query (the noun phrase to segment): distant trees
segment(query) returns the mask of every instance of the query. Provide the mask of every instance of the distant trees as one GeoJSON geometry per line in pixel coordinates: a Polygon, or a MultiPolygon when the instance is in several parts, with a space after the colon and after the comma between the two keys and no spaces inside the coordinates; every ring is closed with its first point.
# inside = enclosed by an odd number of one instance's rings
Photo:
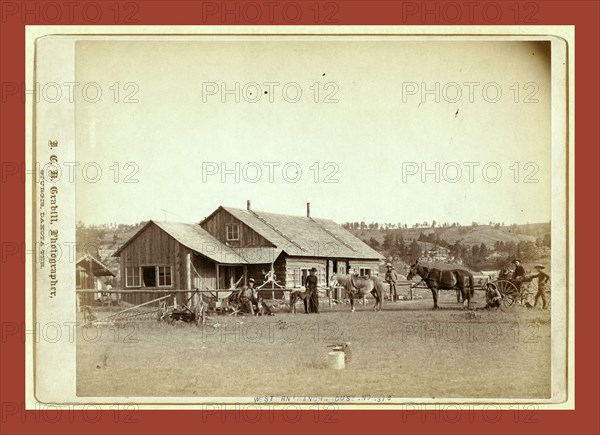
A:
{"type": "Polygon", "coordinates": [[[551,246],[551,235],[552,234],[548,233],[544,235],[543,242],[543,246],[550,248],[551,246]]]}
{"type": "Polygon", "coordinates": [[[519,257],[525,260],[536,258],[541,251],[551,247],[551,235],[548,230],[549,224],[508,225],[504,227],[504,223],[491,221],[482,225],[474,221],[468,226],[462,226],[457,222],[444,222],[432,219],[430,227],[427,222],[413,224],[411,230],[407,223],[383,223],[347,222],[341,225],[348,230],[373,231],[364,235],[363,239],[367,244],[387,257],[398,258],[408,262],[427,255],[444,258],[444,252],[439,250],[440,247],[448,249],[446,258],[456,260],[475,270],[505,266],[512,258],[519,257]],[[482,240],[485,236],[486,243],[478,239],[480,230],[482,240]],[[491,229],[497,231],[496,235],[487,232],[491,229]],[[487,242],[490,236],[494,242],[487,242]],[[513,237],[518,232],[520,237],[513,237]],[[462,240],[470,240],[465,244],[462,240]],[[431,250],[437,250],[436,254],[431,250]]]}

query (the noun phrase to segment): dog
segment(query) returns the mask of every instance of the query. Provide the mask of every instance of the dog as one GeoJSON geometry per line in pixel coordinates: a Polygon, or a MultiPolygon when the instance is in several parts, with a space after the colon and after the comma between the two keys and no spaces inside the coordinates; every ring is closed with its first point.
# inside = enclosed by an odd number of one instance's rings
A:
{"type": "Polygon", "coordinates": [[[259,297],[257,304],[257,315],[262,316],[272,316],[274,315],[270,308],[264,301],[262,297],[259,297]]]}

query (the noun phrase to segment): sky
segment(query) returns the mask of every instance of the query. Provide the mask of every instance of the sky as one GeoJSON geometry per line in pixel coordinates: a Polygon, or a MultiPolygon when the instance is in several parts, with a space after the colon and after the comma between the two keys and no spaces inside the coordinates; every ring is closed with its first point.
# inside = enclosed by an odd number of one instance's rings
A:
{"type": "Polygon", "coordinates": [[[78,41],[76,47],[76,81],[89,90],[76,94],[76,161],[89,169],[77,174],[77,219],[89,224],[133,223],[150,219],[198,222],[220,205],[244,208],[248,199],[258,211],[303,215],[310,201],[312,215],[340,222],[352,221],[404,223],[426,222],[549,222],[551,214],[550,48],[545,42],[388,41],[295,39],[238,41],[206,39],[189,41],[78,41]]]}

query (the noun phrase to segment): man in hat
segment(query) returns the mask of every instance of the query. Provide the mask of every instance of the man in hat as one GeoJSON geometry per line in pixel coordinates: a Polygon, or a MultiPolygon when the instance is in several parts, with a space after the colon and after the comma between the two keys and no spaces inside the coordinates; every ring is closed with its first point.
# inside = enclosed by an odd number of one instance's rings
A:
{"type": "Polygon", "coordinates": [[[513,273],[512,278],[514,280],[520,281],[524,279],[526,274],[524,268],[521,264],[521,260],[517,258],[517,259],[512,260],[515,265],[515,269],[513,273]]]}
{"type": "Polygon", "coordinates": [[[318,277],[316,276],[317,268],[311,268],[309,276],[306,279],[305,285],[306,289],[306,296],[304,301],[305,305],[305,311],[307,314],[312,313],[319,313],[318,292],[317,286],[318,284],[318,277]]]}
{"type": "Polygon", "coordinates": [[[492,283],[487,283],[486,288],[486,305],[483,309],[495,308],[499,308],[502,300],[502,296],[498,289],[496,285],[492,283]]]}
{"type": "Polygon", "coordinates": [[[386,269],[385,280],[389,284],[390,288],[390,300],[395,302],[397,299],[396,283],[398,280],[398,276],[392,264],[388,262],[386,265],[387,271],[386,269]]]}
{"type": "Polygon", "coordinates": [[[255,315],[255,311],[254,306],[258,304],[258,293],[254,286],[255,286],[255,281],[252,277],[248,281],[248,285],[241,288],[238,293],[238,299],[243,307],[252,315],[255,315]]]}
{"type": "Polygon", "coordinates": [[[512,261],[515,265],[515,269],[513,272],[512,279],[519,292],[521,292],[521,284],[526,278],[526,273],[524,268],[521,264],[521,260],[517,258],[512,261]]]}
{"type": "Polygon", "coordinates": [[[538,278],[538,290],[535,296],[534,303],[533,307],[536,307],[539,299],[542,298],[542,308],[546,310],[547,302],[545,294],[549,286],[550,276],[544,272],[545,266],[539,264],[534,267],[538,271],[537,275],[533,275],[531,279],[538,278]]]}

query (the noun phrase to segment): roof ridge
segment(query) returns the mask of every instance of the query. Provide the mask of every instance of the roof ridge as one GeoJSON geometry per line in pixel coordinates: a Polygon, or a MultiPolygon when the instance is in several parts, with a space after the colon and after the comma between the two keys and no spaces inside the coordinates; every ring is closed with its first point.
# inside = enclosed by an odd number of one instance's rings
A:
{"type": "Polygon", "coordinates": [[[311,221],[315,223],[317,226],[335,239],[343,244],[354,252],[357,252],[355,248],[350,245],[342,239],[326,228],[318,223],[316,220],[311,217],[308,217],[311,221]]]}

